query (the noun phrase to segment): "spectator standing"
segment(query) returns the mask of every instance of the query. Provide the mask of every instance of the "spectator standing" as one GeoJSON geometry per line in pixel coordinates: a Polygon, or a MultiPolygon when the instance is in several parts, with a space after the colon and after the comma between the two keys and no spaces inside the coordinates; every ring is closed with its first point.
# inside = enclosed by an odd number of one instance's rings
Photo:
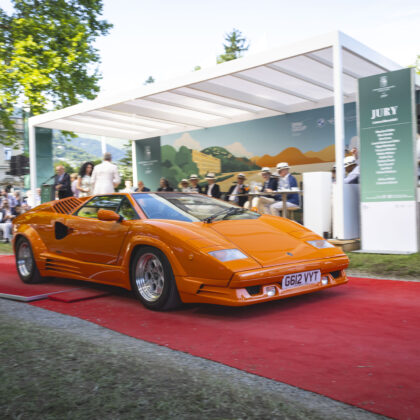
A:
{"type": "MultiPolygon", "coordinates": [[[[295,177],[288,172],[290,168],[287,162],[282,162],[277,165],[277,170],[279,177],[277,183],[277,191],[296,189],[298,189],[297,181],[295,177]]],[[[272,215],[278,216],[282,210],[283,206],[282,196],[283,195],[279,194],[274,197],[275,201],[274,203],[270,205],[270,211],[272,215]]],[[[287,194],[286,199],[286,204],[287,208],[299,207],[299,194],[294,193],[292,194],[287,194]]]]}
{"type": "Polygon", "coordinates": [[[79,174],[77,180],[77,189],[79,193],[77,197],[85,197],[89,196],[93,194],[92,177],[92,173],[95,165],[91,162],[86,162],[80,167],[79,174]]]}
{"type": "Polygon", "coordinates": [[[65,172],[65,167],[59,164],[56,168],[56,174],[54,178],[54,186],[58,199],[69,197],[73,195],[71,187],[71,182],[69,174],[65,172]]]}
{"type": "Polygon", "coordinates": [[[92,173],[93,195],[102,194],[110,194],[115,192],[115,188],[120,184],[121,180],[119,175],[117,166],[111,163],[112,157],[110,153],[105,153],[103,158],[103,162],[95,166],[92,173]]]}
{"type": "Polygon", "coordinates": [[[8,199],[4,199],[0,211],[0,228],[3,233],[3,241],[6,243],[10,242],[12,237],[12,220],[15,218],[16,214],[15,210],[10,207],[8,199]]]}
{"type": "Polygon", "coordinates": [[[248,199],[248,187],[244,184],[246,177],[242,172],[237,175],[237,182],[231,186],[226,196],[226,201],[234,202],[235,203],[242,207],[244,206],[248,199]]]}
{"type": "Polygon", "coordinates": [[[72,189],[73,196],[78,197],[79,195],[79,190],[77,189],[78,179],[78,173],[73,173],[70,175],[71,187],[71,191],[72,189]]]}
{"type": "Polygon", "coordinates": [[[204,194],[208,195],[208,196],[216,198],[220,198],[221,194],[219,185],[215,182],[215,174],[213,173],[208,173],[206,177],[207,184],[205,188],[204,194]]]}
{"type": "Polygon", "coordinates": [[[169,192],[174,191],[172,187],[170,186],[169,182],[166,178],[162,177],[161,179],[160,177],[160,186],[157,190],[157,191],[162,192],[169,192]]]}
{"type": "Polygon", "coordinates": [[[135,191],[136,192],[150,192],[150,189],[145,186],[143,181],[141,180],[139,180],[137,186],[138,184],[138,186],[135,191]]]}
{"type": "Polygon", "coordinates": [[[198,185],[199,179],[199,178],[196,174],[192,174],[189,179],[190,183],[190,187],[189,187],[191,192],[202,193],[202,188],[198,185]]]}

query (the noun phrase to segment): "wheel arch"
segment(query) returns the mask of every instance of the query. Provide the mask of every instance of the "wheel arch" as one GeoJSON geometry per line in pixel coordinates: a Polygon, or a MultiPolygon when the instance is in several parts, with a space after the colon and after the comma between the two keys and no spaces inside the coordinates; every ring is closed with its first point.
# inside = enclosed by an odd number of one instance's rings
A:
{"type": "Polygon", "coordinates": [[[39,258],[41,253],[47,251],[47,247],[39,235],[33,227],[29,226],[25,227],[20,227],[17,233],[15,233],[13,241],[13,249],[16,253],[16,246],[19,239],[22,238],[28,240],[31,245],[32,251],[36,262],[39,258]]]}
{"type": "Polygon", "coordinates": [[[175,254],[169,246],[162,241],[152,238],[146,237],[148,238],[140,238],[132,243],[127,253],[127,258],[125,262],[129,273],[131,268],[131,263],[136,251],[144,247],[151,247],[156,249],[163,253],[168,260],[171,266],[174,276],[180,275],[185,277],[186,273],[184,269],[175,254]]]}

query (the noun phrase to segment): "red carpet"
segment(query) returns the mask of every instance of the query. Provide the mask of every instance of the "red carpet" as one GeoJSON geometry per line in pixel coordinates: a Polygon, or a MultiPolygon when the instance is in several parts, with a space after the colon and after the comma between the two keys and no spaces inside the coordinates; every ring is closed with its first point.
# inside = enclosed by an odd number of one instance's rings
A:
{"type": "Polygon", "coordinates": [[[420,402],[418,396],[420,373],[420,283],[362,279],[353,279],[348,285],[313,294],[245,308],[230,308],[205,305],[189,305],[177,311],[162,313],[148,311],[127,292],[118,288],[103,288],[76,281],[60,280],[40,285],[25,285],[17,277],[13,256],[0,256],[0,293],[20,294],[27,297],[46,295],[55,300],[47,299],[32,304],[36,306],[82,318],[125,334],[229,365],[249,372],[280,381],[388,416],[403,419],[419,418],[420,402]],[[106,295],[111,290],[116,294],[96,299],[91,298],[106,295]]]}
{"type": "Polygon", "coordinates": [[[85,299],[90,299],[109,294],[109,292],[103,290],[103,286],[97,286],[97,288],[90,288],[91,284],[84,282],[74,280],[54,279],[45,283],[37,284],[25,284],[19,278],[16,269],[14,256],[4,256],[0,255],[0,297],[24,301],[33,301],[47,298],[59,300],[66,302],[72,302],[85,299]]]}
{"type": "Polygon", "coordinates": [[[406,419],[419,418],[420,342],[420,283],[362,279],[353,279],[348,285],[313,294],[245,308],[230,308],[201,305],[191,305],[170,313],[159,313],[146,310],[127,292],[115,289],[117,295],[69,304],[47,300],[37,302],[32,305],[82,318],[125,334],[229,365],[249,372],[280,381],[391,417],[406,419]]]}

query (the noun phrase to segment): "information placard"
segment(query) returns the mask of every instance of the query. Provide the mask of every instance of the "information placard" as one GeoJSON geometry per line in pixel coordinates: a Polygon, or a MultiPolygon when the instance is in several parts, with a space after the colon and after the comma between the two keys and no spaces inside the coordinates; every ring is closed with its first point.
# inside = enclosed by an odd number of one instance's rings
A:
{"type": "Polygon", "coordinates": [[[417,225],[417,204],[416,197],[417,173],[415,148],[416,124],[414,109],[414,69],[404,69],[359,79],[358,109],[359,113],[361,206],[361,235],[362,251],[385,253],[411,253],[418,252],[419,236],[417,225]]]}
{"type": "Polygon", "coordinates": [[[404,69],[359,79],[359,108],[360,142],[361,202],[390,201],[414,201],[416,194],[416,187],[414,149],[414,126],[415,122],[413,110],[414,103],[412,73],[413,69],[404,69]]]}

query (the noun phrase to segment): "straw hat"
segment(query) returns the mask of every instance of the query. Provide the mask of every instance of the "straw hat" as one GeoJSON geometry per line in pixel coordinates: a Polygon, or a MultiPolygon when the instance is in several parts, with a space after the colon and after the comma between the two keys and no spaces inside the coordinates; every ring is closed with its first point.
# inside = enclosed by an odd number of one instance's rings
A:
{"type": "Polygon", "coordinates": [[[354,156],[348,156],[344,158],[344,167],[348,167],[349,166],[354,165],[356,164],[356,160],[354,156]]]}
{"type": "Polygon", "coordinates": [[[278,170],[287,169],[291,168],[290,167],[287,162],[281,162],[279,163],[278,163],[276,167],[277,169],[278,170]]]}
{"type": "Polygon", "coordinates": [[[264,167],[261,169],[261,173],[267,173],[271,174],[271,171],[269,167],[264,167]]]}
{"type": "Polygon", "coordinates": [[[189,178],[190,180],[197,179],[198,180],[199,179],[198,175],[194,174],[193,174],[192,175],[191,174],[189,178]]]}
{"type": "Polygon", "coordinates": [[[205,178],[208,179],[215,179],[215,174],[213,173],[208,173],[205,178]]]}

